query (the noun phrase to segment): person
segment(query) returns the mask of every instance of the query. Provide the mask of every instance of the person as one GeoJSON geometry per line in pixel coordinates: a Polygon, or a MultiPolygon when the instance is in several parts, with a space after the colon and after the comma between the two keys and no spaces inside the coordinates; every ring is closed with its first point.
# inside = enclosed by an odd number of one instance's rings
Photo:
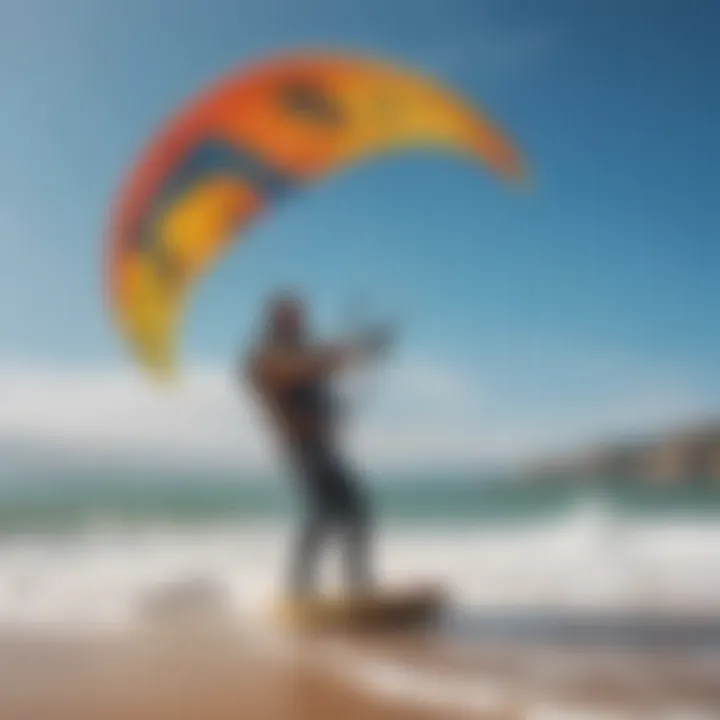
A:
{"type": "Polygon", "coordinates": [[[339,532],[344,552],[344,578],[347,591],[356,595],[369,591],[372,586],[370,562],[370,524],[368,498],[340,451],[338,433],[340,418],[337,400],[333,392],[333,381],[344,371],[373,359],[389,344],[392,334],[389,328],[378,328],[361,334],[351,340],[329,343],[314,342],[310,337],[304,303],[297,296],[286,294],[272,299],[267,305],[262,342],[251,354],[246,368],[249,379],[273,424],[294,471],[307,505],[307,515],[293,552],[289,582],[291,598],[300,599],[311,597],[317,590],[317,567],[320,551],[331,536],[339,532]]]}

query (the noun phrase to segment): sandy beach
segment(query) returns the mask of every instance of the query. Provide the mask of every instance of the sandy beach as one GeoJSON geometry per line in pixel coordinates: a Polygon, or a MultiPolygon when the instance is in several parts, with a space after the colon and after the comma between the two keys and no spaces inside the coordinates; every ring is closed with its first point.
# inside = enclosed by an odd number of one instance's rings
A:
{"type": "Polygon", "coordinates": [[[653,649],[598,647],[539,642],[508,642],[464,643],[437,632],[380,638],[295,638],[251,625],[241,626],[225,617],[147,625],[113,636],[52,635],[41,632],[5,633],[0,640],[0,716],[5,720],[198,720],[210,719],[309,720],[403,720],[413,718],[515,720],[660,718],[706,720],[720,717],[720,660],[715,653],[698,653],[667,647],[653,649]]]}

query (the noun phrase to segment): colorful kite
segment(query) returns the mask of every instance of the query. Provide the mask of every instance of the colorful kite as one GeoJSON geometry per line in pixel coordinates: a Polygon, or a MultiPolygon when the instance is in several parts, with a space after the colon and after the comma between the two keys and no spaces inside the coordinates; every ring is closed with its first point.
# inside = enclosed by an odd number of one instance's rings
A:
{"type": "Polygon", "coordinates": [[[151,370],[164,375],[175,369],[177,344],[184,304],[194,283],[259,213],[289,193],[359,159],[402,149],[435,147],[472,156],[506,179],[521,179],[524,168],[514,145],[486,116],[439,83],[382,61],[331,54],[300,54],[263,63],[231,75],[189,103],[150,144],[131,173],[119,197],[111,223],[109,262],[111,305],[120,330],[141,362],[151,370]]]}

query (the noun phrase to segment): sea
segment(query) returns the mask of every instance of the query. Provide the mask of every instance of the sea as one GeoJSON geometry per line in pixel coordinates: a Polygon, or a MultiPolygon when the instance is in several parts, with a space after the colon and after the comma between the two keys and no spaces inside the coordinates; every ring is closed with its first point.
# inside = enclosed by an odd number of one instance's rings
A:
{"type": "MultiPolygon", "coordinates": [[[[720,600],[720,485],[700,481],[674,485],[651,485],[631,479],[609,481],[578,479],[530,481],[515,477],[451,472],[429,472],[421,476],[373,475],[368,480],[375,513],[374,553],[379,581],[388,587],[436,581],[446,587],[456,606],[483,619],[485,631],[499,631],[495,618],[514,613],[515,621],[502,627],[528,627],[536,614],[609,618],[662,618],[701,619],[712,622],[701,640],[720,646],[720,624],[715,623],[720,600]]],[[[106,631],[126,629],[157,598],[194,587],[219,588],[237,614],[257,611],[282,594],[293,538],[302,512],[290,484],[278,477],[228,475],[224,477],[50,477],[30,482],[5,482],[0,488],[0,627],[106,631]]],[[[323,584],[330,592],[337,585],[339,556],[329,546],[323,567],[323,584]]]]}

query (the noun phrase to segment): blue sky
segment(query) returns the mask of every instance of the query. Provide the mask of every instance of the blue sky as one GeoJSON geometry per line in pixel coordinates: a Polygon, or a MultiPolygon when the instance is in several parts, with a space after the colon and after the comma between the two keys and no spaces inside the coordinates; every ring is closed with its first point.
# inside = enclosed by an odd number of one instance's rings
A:
{"type": "Polygon", "coordinates": [[[399,357],[431,359],[476,389],[492,422],[538,423],[560,405],[569,413],[579,406],[600,408],[610,394],[627,403],[639,387],[657,405],[699,414],[720,410],[720,344],[716,274],[720,261],[717,165],[720,161],[719,6],[714,0],[436,0],[207,0],[201,3],[181,0],[4,0],[0,14],[0,245],[0,363],[106,366],[124,357],[102,303],[101,252],[108,207],[129,164],[157,125],[201,86],[239,63],[293,47],[328,46],[374,52],[426,70],[450,82],[501,121],[527,151],[537,181],[530,192],[517,193],[455,157],[412,155],[358,167],[316,187],[263,219],[199,290],[189,313],[184,354],[187,362],[226,366],[249,332],[259,300],[277,285],[299,285],[317,302],[322,327],[337,326],[353,296],[364,295],[379,313],[398,314],[406,323],[399,357]]]}

